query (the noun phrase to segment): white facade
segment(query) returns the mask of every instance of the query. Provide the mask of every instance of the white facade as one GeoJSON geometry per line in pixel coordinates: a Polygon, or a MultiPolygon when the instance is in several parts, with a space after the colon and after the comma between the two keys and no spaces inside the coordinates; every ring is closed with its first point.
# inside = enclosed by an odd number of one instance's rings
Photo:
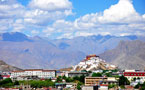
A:
{"type": "Polygon", "coordinates": [[[103,60],[97,56],[92,55],[94,56],[89,56],[87,57],[77,65],[73,66],[73,70],[71,71],[77,71],[78,68],[82,69],[80,70],[85,70],[89,71],[92,70],[100,65],[100,63],[104,65],[105,68],[113,69],[117,67],[115,65],[111,65],[106,63],[105,60],[103,60]]]}
{"type": "Polygon", "coordinates": [[[38,76],[40,78],[54,78],[56,74],[56,71],[54,70],[50,70],[36,69],[31,69],[29,70],[15,71],[11,72],[11,77],[14,78],[12,77],[26,76],[38,76]]]}

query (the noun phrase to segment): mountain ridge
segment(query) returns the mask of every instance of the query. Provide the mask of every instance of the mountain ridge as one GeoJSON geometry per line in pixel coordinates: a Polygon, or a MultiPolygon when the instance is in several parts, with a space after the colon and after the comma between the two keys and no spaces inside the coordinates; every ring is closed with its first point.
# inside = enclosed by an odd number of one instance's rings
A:
{"type": "MultiPolygon", "coordinates": [[[[85,37],[76,37],[72,39],[62,39],[52,40],[37,36],[33,37],[31,37],[25,36],[23,34],[19,33],[16,34],[22,35],[22,38],[23,39],[13,40],[3,40],[2,34],[0,34],[0,59],[5,61],[7,63],[14,66],[17,66],[24,69],[34,68],[54,69],[64,68],[69,67],[78,63],[87,55],[92,54],[97,54],[97,55],[102,53],[105,51],[110,50],[116,47],[121,40],[129,41],[141,39],[144,40],[142,37],[132,36],[125,36],[119,37],[108,35],[104,36],[100,35],[94,36],[96,35],[85,37]]],[[[12,33],[13,37],[18,36],[14,33],[12,33]]]]}

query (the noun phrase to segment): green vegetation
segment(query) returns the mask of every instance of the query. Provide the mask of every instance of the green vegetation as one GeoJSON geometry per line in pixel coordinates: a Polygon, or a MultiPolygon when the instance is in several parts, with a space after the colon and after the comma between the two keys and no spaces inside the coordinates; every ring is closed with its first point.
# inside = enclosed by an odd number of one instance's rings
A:
{"type": "Polygon", "coordinates": [[[116,84],[109,84],[108,88],[113,88],[117,86],[116,84]]]}
{"type": "Polygon", "coordinates": [[[134,88],[136,89],[145,90],[145,82],[142,84],[138,83],[134,88]]]}
{"type": "Polygon", "coordinates": [[[112,77],[112,73],[106,73],[104,74],[108,77],[112,77]]]}
{"type": "Polygon", "coordinates": [[[30,81],[30,83],[31,87],[36,88],[40,88],[45,87],[54,86],[54,82],[47,80],[43,81],[37,80],[38,81],[33,80],[35,81],[30,81]]]}
{"type": "Polygon", "coordinates": [[[85,76],[83,75],[79,77],[78,76],[72,77],[74,78],[64,76],[62,77],[61,76],[57,77],[57,81],[55,82],[62,82],[62,79],[63,79],[67,82],[72,82],[77,83],[77,89],[80,90],[81,90],[81,84],[82,86],[85,82],[85,76]]]}
{"type": "Polygon", "coordinates": [[[133,81],[136,81],[136,78],[133,78],[133,81]]]}
{"type": "Polygon", "coordinates": [[[36,80],[24,81],[19,81],[20,84],[28,85],[29,84],[32,88],[36,88],[49,87],[50,86],[54,87],[55,83],[51,81],[51,79],[47,80],[43,80],[45,81],[40,80],[36,80]]]}
{"type": "Polygon", "coordinates": [[[14,86],[14,84],[10,78],[7,78],[1,81],[0,82],[0,87],[7,87],[5,88],[10,87],[14,86]]]}
{"type": "Polygon", "coordinates": [[[16,81],[15,80],[14,85],[20,85],[18,81],[16,81]]]}
{"type": "Polygon", "coordinates": [[[55,83],[50,80],[40,81],[42,80],[37,80],[23,81],[17,81],[11,82],[13,81],[9,78],[7,78],[1,81],[0,82],[0,87],[6,87],[4,88],[15,87],[13,86],[22,84],[27,85],[27,84],[32,85],[30,86],[34,88],[38,88],[45,87],[54,86],[55,83]]]}
{"type": "Polygon", "coordinates": [[[59,76],[56,81],[57,82],[62,82],[62,78],[63,77],[59,76]]]}
{"type": "Polygon", "coordinates": [[[77,85],[77,89],[80,90],[81,90],[81,85],[85,84],[81,82],[78,82],[77,85]]]}
{"type": "Polygon", "coordinates": [[[130,83],[128,79],[122,75],[122,76],[119,77],[119,86],[128,85],[130,85],[130,83]]]}
{"type": "Polygon", "coordinates": [[[93,72],[92,77],[102,77],[102,73],[94,73],[93,72]]]}

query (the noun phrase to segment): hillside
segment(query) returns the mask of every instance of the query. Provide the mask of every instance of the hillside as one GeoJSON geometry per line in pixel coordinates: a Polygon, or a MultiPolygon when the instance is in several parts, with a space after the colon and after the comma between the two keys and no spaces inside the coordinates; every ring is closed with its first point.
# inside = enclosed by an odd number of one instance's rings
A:
{"type": "Polygon", "coordinates": [[[125,69],[144,69],[145,65],[145,42],[139,41],[140,40],[137,40],[133,41],[121,41],[118,46],[114,49],[107,51],[99,55],[104,59],[108,61],[106,62],[110,62],[116,65],[120,68],[125,69]]]}
{"type": "Polygon", "coordinates": [[[0,60],[0,71],[9,71],[20,70],[22,69],[9,65],[4,62],[5,61],[0,60]]]}

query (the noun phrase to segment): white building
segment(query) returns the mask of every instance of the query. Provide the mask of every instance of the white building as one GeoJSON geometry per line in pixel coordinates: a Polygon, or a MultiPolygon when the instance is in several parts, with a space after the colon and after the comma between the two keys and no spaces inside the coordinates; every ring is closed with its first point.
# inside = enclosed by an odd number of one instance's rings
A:
{"type": "Polygon", "coordinates": [[[128,78],[129,81],[133,81],[135,79],[139,79],[145,81],[145,72],[124,72],[123,75],[127,78],[128,78]]]}
{"type": "Polygon", "coordinates": [[[36,69],[25,69],[27,70],[16,71],[12,71],[11,74],[11,78],[19,77],[32,76],[37,76],[37,77],[42,79],[43,77],[45,79],[50,78],[54,78],[56,75],[56,70],[50,70],[36,69]]]}
{"type": "Polygon", "coordinates": [[[92,55],[87,55],[89,56],[85,56],[87,57],[77,65],[73,66],[73,70],[71,71],[81,71],[82,70],[91,71],[95,69],[97,69],[97,67],[103,66],[104,69],[108,69],[111,70],[116,69],[116,66],[115,65],[111,65],[105,62],[105,60],[103,60],[100,58],[98,57],[100,56],[92,55]]]}

